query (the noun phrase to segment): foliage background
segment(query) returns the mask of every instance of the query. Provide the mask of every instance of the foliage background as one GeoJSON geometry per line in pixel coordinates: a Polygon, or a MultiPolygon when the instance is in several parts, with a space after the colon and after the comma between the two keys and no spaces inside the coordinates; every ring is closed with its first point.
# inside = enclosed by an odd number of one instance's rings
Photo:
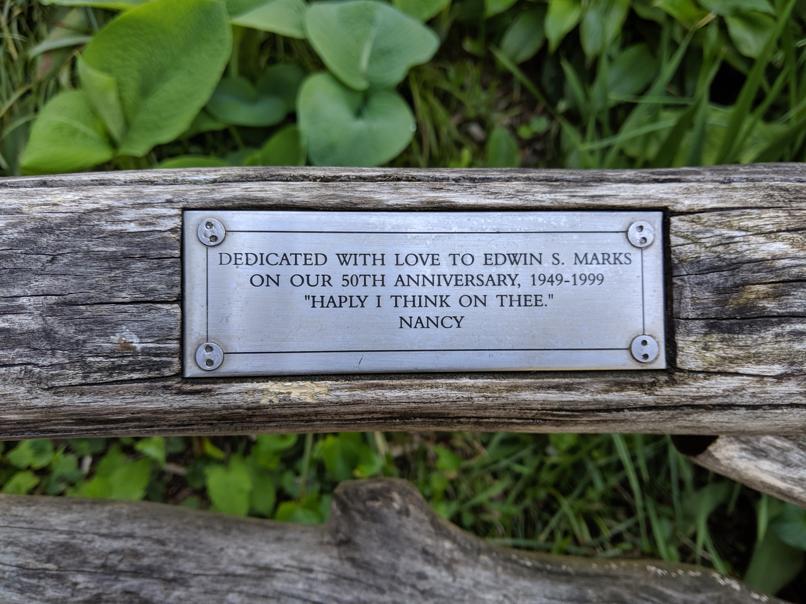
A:
{"type": "MultiPolygon", "coordinates": [[[[805,44],[806,2],[789,0],[417,0],[363,3],[354,15],[338,19],[328,12],[339,4],[319,4],[320,24],[299,0],[226,2],[230,23],[221,29],[215,0],[181,0],[181,9],[199,20],[197,35],[170,39],[164,48],[174,64],[109,60],[119,53],[136,56],[157,28],[103,34],[119,7],[139,2],[5,2],[1,3],[0,170],[5,173],[199,166],[304,164],[482,167],[656,167],[756,161],[803,161],[806,150],[805,44]],[[364,70],[344,41],[366,36],[368,11],[408,32],[406,36],[385,35],[390,47],[375,70],[364,70]],[[146,89],[188,97],[185,113],[165,113],[175,101],[130,91],[133,77],[146,89]],[[194,77],[162,85],[176,64],[194,77]],[[201,44],[191,65],[173,48],[201,44]],[[143,104],[161,119],[138,126],[143,104]],[[417,18],[400,22],[402,11],[417,18]]],[[[653,557],[705,565],[742,578],[761,590],[802,601],[805,591],[806,516],[804,512],[691,465],[667,437],[633,435],[411,434],[370,433],[209,438],[128,438],[0,443],[0,482],[2,492],[150,500],[297,522],[325,521],[332,491],[341,480],[391,474],[412,480],[440,514],[495,543],[565,554],[653,557]]]]}

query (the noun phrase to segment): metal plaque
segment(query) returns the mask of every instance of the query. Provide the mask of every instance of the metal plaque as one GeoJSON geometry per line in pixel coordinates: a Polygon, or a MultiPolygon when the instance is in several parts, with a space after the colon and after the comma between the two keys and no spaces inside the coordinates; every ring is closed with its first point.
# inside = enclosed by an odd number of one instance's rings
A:
{"type": "Polygon", "coordinates": [[[184,212],[184,370],[187,377],[336,373],[549,370],[660,369],[665,367],[662,213],[657,211],[497,212],[193,211],[184,212]]]}

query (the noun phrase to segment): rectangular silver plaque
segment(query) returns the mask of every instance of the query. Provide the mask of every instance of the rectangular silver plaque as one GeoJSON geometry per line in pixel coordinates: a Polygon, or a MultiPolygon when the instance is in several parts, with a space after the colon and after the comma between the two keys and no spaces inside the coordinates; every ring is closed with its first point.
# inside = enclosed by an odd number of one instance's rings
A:
{"type": "Polygon", "coordinates": [[[657,211],[499,212],[387,212],[209,211],[184,212],[184,372],[189,377],[338,373],[625,369],[661,369],[665,367],[662,213],[657,211]]]}

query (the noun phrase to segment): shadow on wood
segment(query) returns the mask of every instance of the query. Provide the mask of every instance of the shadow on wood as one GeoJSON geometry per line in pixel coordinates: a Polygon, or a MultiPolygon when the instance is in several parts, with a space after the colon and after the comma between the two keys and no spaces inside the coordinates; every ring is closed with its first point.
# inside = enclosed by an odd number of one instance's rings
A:
{"type": "Polygon", "coordinates": [[[708,570],[649,561],[590,560],[528,553],[493,547],[437,517],[413,487],[404,481],[387,479],[344,483],[335,492],[331,519],[327,525],[307,526],[238,518],[159,504],[89,501],[61,498],[0,496],[0,600],[6,603],[79,601],[142,602],[253,602],[257,601],[354,602],[670,602],[753,602],[769,600],[734,581],[708,570]]]}

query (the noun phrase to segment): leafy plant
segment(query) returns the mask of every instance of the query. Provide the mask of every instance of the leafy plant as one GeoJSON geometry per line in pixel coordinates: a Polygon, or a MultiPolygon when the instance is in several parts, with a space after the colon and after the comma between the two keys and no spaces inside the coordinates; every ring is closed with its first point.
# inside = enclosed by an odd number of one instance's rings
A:
{"type": "MultiPolygon", "coordinates": [[[[231,158],[237,163],[259,164],[296,163],[303,148],[315,164],[376,165],[391,160],[410,143],[415,123],[406,103],[394,90],[411,66],[428,61],[440,45],[437,36],[417,20],[384,3],[374,0],[305,4],[300,0],[229,0],[225,5],[218,0],[154,0],[147,2],[80,2],[69,0],[55,4],[125,10],[94,34],[76,62],[81,88],[60,93],[43,107],[33,126],[31,136],[21,160],[22,169],[29,173],[81,170],[112,160],[146,156],[154,147],[196,133],[233,126],[256,128],[277,125],[296,109],[300,115],[300,130],[285,130],[285,141],[293,134],[300,136],[293,153],[277,148],[278,141],[231,158]],[[296,64],[271,64],[253,81],[237,73],[242,28],[251,28],[293,38],[307,38],[323,62],[336,77],[321,72],[308,77],[297,108],[297,95],[306,73],[296,64]],[[221,77],[228,63],[230,73],[221,77]]],[[[164,162],[163,167],[188,165],[186,159],[164,162]]]]}

